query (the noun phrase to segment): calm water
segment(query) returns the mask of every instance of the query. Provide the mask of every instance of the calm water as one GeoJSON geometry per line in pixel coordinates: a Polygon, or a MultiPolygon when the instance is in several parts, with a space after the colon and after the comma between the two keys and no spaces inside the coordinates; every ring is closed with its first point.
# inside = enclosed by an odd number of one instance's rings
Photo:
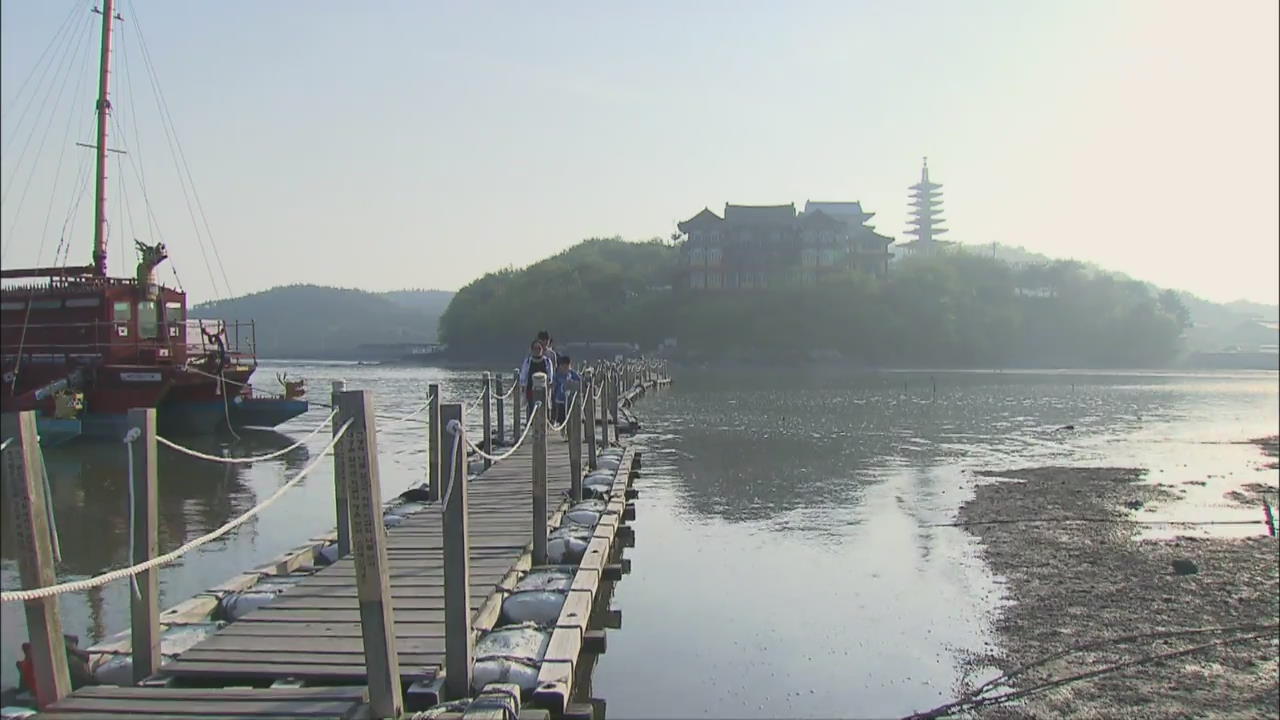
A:
{"type": "MultiPolygon", "coordinates": [[[[875,373],[830,372],[792,375],[753,371],[727,374],[684,372],[670,391],[650,395],[640,406],[645,456],[632,574],[619,585],[614,603],[625,615],[597,669],[593,694],[608,700],[610,716],[887,716],[935,705],[951,697],[961,654],[992,642],[987,628],[1001,601],[1000,584],[978,560],[974,542],[961,529],[925,527],[952,519],[976,482],[969,470],[1039,464],[1149,466],[1154,479],[1176,483],[1219,475],[1169,516],[1238,517],[1220,498],[1228,483],[1277,482],[1254,447],[1231,442],[1277,432],[1277,374],[875,373]]],[[[124,450],[111,444],[48,452],[64,558],[61,578],[82,577],[127,562],[124,450]]],[[[331,528],[331,469],[326,460],[302,486],[237,532],[161,572],[166,607],[331,528]]],[[[304,448],[272,461],[231,468],[186,459],[161,448],[161,540],[165,550],[220,525],[270,493],[312,457],[304,448]]],[[[478,391],[477,373],[308,363],[263,366],[262,378],[282,369],[308,377],[313,397],[323,398],[334,377],[374,391],[379,412],[395,417],[420,405],[428,382],[442,382],[446,398],[472,400],[478,391]]],[[[120,583],[90,595],[64,596],[62,607],[68,630],[90,640],[127,628],[127,587],[120,583]]],[[[421,479],[425,452],[422,426],[407,422],[379,434],[383,492],[388,499],[421,479]]],[[[237,454],[255,454],[286,445],[326,417],[318,408],[274,433],[254,433],[231,445],[237,454]]],[[[14,683],[13,662],[24,626],[20,607],[3,607],[4,684],[14,683]]],[[[3,575],[5,588],[18,582],[5,536],[3,575]]]]}

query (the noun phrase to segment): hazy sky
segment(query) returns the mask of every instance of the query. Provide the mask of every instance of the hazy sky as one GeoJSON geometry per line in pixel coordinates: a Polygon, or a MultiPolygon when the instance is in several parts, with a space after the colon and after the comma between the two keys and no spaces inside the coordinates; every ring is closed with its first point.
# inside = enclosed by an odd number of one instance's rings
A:
{"type": "MultiPolygon", "coordinates": [[[[196,2],[125,0],[115,109],[123,134],[113,188],[112,270],[129,273],[136,260],[121,242],[148,235],[135,162],[146,177],[147,195],[184,287],[196,301],[216,296],[149,88],[137,32],[141,27],[234,294],[300,281],[379,289],[460,286],[489,270],[532,262],[590,236],[661,237],[705,206],[861,199],[880,231],[905,242],[907,190],[927,154],[934,179],[943,183],[950,240],[1018,244],[1049,255],[1075,257],[1215,299],[1276,302],[1278,290],[1278,21],[1276,0],[917,2],[648,2],[644,3],[196,2]],[[131,80],[136,114],[125,96],[131,80]],[[122,209],[126,193],[135,223],[122,209]]],[[[91,2],[4,0],[0,7],[4,261],[13,266],[52,258],[74,197],[75,174],[92,153],[72,143],[91,140],[93,18],[75,14],[76,39],[87,38],[55,114],[23,116],[21,85],[71,9],[91,2]],[[42,137],[41,166],[26,185],[42,137]]],[[[72,262],[89,261],[88,199],[74,215],[72,262]]]]}

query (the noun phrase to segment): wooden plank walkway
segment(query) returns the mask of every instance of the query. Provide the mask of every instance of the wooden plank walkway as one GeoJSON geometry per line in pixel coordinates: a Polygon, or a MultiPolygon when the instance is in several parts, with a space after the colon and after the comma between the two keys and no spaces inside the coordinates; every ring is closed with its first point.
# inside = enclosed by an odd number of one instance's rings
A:
{"type": "MultiPolygon", "coordinates": [[[[300,582],[267,605],[252,612],[187,651],[160,669],[160,675],[193,684],[225,684],[293,679],[311,684],[364,683],[366,674],[353,559],[348,556],[300,582]]],[[[468,485],[469,501],[472,627],[487,630],[495,623],[504,593],[529,566],[528,548],[532,534],[531,442],[508,459],[488,469],[468,485]]],[[[438,505],[431,505],[386,531],[397,651],[403,685],[434,679],[444,662],[444,588],[442,520],[438,505]]],[[[554,525],[570,484],[568,444],[550,434],[547,453],[548,511],[554,525]]]]}

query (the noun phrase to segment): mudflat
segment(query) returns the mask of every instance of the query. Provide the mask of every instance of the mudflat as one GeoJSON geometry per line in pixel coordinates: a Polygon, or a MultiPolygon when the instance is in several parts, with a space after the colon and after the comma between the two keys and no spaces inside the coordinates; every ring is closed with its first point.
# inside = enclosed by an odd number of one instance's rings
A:
{"type": "MultiPolygon", "coordinates": [[[[1151,504],[1178,502],[1178,495],[1168,487],[1141,482],[1145,473],[1140,469],[1044,467],[986,474],[996,480],[978,487],[974,498],[962,507],[958,523],[981,540],[985,559],[1006,584],[1007,604],[999,610],[994,628],[998,646],[990,655],[971,658],[975,678],[991,677],[994,666],[1000,677],[964,687],[961,702],[922,715],[967,714],[987,718],[1179,718],[1186,717],[1275,718],[1280,712],[1280,575],[1277,538],[1266,535],[1260,498],[1275,498],[1272,484],[1238,498],[1258,510],[1258,534],[1246,538],[1180,537],[1170,540],[1139,540],[1137,511],[1151,504]]],[[[1256,441],[1269,454],[1274,454],[1275,438],[1256,441]]]]}

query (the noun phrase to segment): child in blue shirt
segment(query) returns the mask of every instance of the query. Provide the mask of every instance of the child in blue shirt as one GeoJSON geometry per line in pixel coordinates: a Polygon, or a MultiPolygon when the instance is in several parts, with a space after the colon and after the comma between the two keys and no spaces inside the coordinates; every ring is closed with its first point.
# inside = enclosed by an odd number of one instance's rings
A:
{"type": "MultiPolygon", "coordinates": [[[[581,377],[572,367],[572,359],[567,355],[561,354],[556,359],[556,368],[553,379],[553,390],[552,394],[555,413],[555,424],[560,425],[565,423],[567,414],[568,389],[567,385],[571,381],[581,382],[581,377]]],[[[562,436],[567,436],[565,427],[561,432],[562,436]]]]}

